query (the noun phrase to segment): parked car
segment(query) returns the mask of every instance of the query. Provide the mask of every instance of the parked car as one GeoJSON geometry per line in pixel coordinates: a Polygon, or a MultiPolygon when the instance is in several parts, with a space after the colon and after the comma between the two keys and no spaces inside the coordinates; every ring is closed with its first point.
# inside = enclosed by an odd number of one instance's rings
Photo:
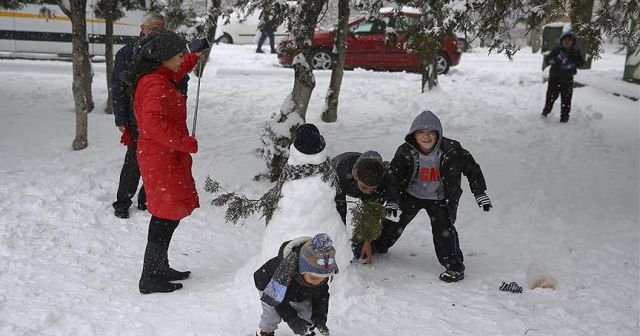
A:
{"type": "MultiPolygon", "coordinates": [[[[403,28],[420,19],[420,12],[404,9],[395,17],[392,8],[382,8],[379,18],[367,18],[363,16],[352,20],[348,23],[347,50],[345,61],[345,69],[362,68],[378,70],[415,71],[422,71],[423,67],[422,61],[417,54],[408,52],[406,48],[406,32],[403,28]],[[395,31],[398,43],[387,43],[388,31],[395,31]]],[[[331,68],[333,54],[335,29],[328,31],[315,31],[312,43],[314,54],[310,62],[314,69],[326,70],[331,68]]],[[[441,48],[437,53],[436,60],[438,74],[446,74],[452,66],[459,64],[461,55],[456,35],[452,35],[442,41],[441,48]]],[[[295,52],[295,44],[291,35],[280,42],[277,49],[279,63],[285,66],[291,66],[295,52]]]]}
{"type": "MultiPolygon", "coordinates": [[[[252,14],[247,16],[237,12],[230,12],[229,23],[225,24],[223,19],[219,18],[217,28],[215,41],[219,43],[236,44],[253,44],[257,43],[258,25],[260,21],[259,17],[260,13],[259,10],[252,14]]],[[[278,27],[275,33],[275,43],[280,42],[283,38],[287,36],[286,25],[283,24],[278,27]]],[[[268,44],[268,39],[266,43],[268,44]]]]}

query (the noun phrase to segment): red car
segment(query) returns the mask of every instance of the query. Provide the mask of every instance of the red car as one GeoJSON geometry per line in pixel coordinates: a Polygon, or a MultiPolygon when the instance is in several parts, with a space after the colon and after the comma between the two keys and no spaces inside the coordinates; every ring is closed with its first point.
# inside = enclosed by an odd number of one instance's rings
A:
{"type": "MultiPolygon", "coordinates": [[[[367,19],[363,17],[356,18],[348,24],[347,51],[344,68],[349,69],[358,67],[362,68],[379,70],[414,71],[422,71],[422,63],[418,55],[406,51],[406,34],[403,28],[420,19],[420,13],[416,11],[403,11],[397,16],[393,16],[392,9],[383,9],[380,13],[380,17],[367,19]],[[387,43],[388,33],[394,30],[396,34],[398,43],[387,43]],[[404,21],[404,25],[398,23],[404,21]]],[[[335,29],[330,31],[315,31],[312,44],[315,52],[310,64],[316,69],[331,69],[331,64],[333,53],[335,29]]],[[[452,35],[443,41],[437,55],[437,66],[438,74],[446,74],[451,66],[455,66],[459,63],[461,55],[456,36],[452,35]]],[[[295,52],[295,44],[291,35],[278,44],[278,62],[285,66],[291,66],[295,52]]]]}

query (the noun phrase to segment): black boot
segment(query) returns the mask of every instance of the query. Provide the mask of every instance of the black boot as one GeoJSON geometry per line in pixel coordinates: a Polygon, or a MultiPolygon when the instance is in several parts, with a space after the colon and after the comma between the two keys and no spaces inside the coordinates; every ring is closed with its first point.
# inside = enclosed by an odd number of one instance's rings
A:
{"type": "Polygon", "coordinates": [[[139,282],[139,289],[142,294],[147,294],[157,292],[166,293],[181,289],[183,285],[179,283],[172,283],[167,280],[168,268],[166,268],[167,252],[167,246],[158,243],[148,242],[145,252],[142,275],[139,282]]]}
{"type": "Polygon", "coordinates": [[[569,114],[567,113],[562,113],[561,115],[560,122],[563,123],[567,123],[569,120],[569,114]]]}
{"type": "MultiPolygon", "coordinates": [[[[190,277],[191,271],[178,271],[170,267],[168,259],[168,253],[165,253],[165,258],[163,262],[163,267],[166,271],[166,275],[165,277],[167,281],[175,281],[184,280],[190,277]]],[[[166,247],[166,251],[168,251],[170,243],[171,242],[174,230],[170,230],[166,238],[166,242],[164,244],[166,247]]]]}
{"type": "Polygon", "coordinates": [[[189,271],[178,271],[172,268],[169,268],[166,275],[166,280],[169,281],[175,281],[184,280],[190,277],[191,272],[189,271]]]}

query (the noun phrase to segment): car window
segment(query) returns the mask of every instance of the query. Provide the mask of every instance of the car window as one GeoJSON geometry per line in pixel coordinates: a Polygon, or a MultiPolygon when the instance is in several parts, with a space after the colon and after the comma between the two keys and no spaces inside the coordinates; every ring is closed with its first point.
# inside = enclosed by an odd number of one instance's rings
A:
{"type": "Polygon", "coordinates": [[[384,17],[380,19],[372,19],[364,20],[357,24],[351,27],[350,30],[355,34],[380,34],[384,33],[389,19],[388,17],[384,17]]]}

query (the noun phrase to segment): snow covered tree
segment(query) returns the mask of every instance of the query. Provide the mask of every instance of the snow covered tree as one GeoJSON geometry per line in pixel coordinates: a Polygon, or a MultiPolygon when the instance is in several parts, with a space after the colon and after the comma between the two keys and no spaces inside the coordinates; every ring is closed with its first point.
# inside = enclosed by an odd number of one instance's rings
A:
{"type": "Polygon", "coordinates": [[[510,32],[517,24],[525,24],[527,31],[535,31],[544,24],[565,17],[572,17],[573,27],[579,37],[584,39],[589,43],[586,52],[597,57],[604,35],[621,37],[632,46],[638,46],[638,29],[630,30],[628,23],[630,18],[639,16],[638,1],[620,0],[600,2],[600,7],[592,18],[591,14],[593,5],[593,0],[553,0],[549,1],[535,0],[397,0],[393,2],[398,6],[408,6],[420,9],[422,17],[417,24],[407,27],[409,39],[408,46],[425,60],[425,69],[423,83],[423,90],[426,83],[430,88],[437,84],[437,78],[434,69],[433,55],[443,37],[454,32],[463,33],[472,40],[478,39],[493,52],[504,53],[509,59],[521,48],[511,39],[510,32]],[[622,23],[615,19],[615,13],[624,13],[622,23]],[[508,15],[517,16],[516,20],[507,20],[508,15]]]}
{"type": "MultiPolygon", "coordinates": [[[[570,15],[572,19],[572,29],[576,32],[578,37],[587,41],[588,48],[586,52],[592,54],[594,59],[598,59],[601,51],[601,45],[606,37],[613,37],[621,39],[627,47],[640,51],[640,27],[630,25],[630,20],[640,18],[640,7],[638,1],[628,0],[599,1],[598,7],[592,15],[590,11],[586,13],[582,9],[583,1],[575,1],[570,1],[570,15]]],[[[590,3],[593,1],[584,1],[590,3]]]]}
{"type": "MultiPolygon", "coordinates": [[[[92,111],[94,107],[94,103],[92,93],[92,85],[93,73],[90,55],[89,54],[89,43],[87,39],[86,8],[87,0],[59,0],[59,6],[64,13],[68,16],[72,24],[72,46],[74,82],[73,85],[74,96],[79,95],[81,109],[88,113],[92,111]],[[80,80],[76,80],[76,74],[80,80]]],[[[84,123],[86,129],[86,120],[84,123]]]]}
{"type": "Polygon", "coordinates": [[[24,1],[18,0],[0,0],[0,8],[9,9],[19,9],[21,8],[24,1]]]}
{"type": "MultiPolygon", "coordinates": [[[[335,46],[333,50],[332,65],[332,70],[330,83],[325,100],[325,105],[322,112],[321,119],[326,122],[335,122],[337,119],[337,111],[340,91],[342,83],[346,53],[347,49],[346,40],[348,32],[348,26],[351,10],[351,0],[338,0],[338,6],[337,22],[335,38],[335,46]]],[[[377,13],[384,3],[380,0],[357,0],[354,5],[358,10],[367,11],[371,13],[377,13]]]]}
{"type": "Polygon", "coordinates": [[[285,99],[279,111],[273,114],[270,121],[266,125],[261,137],[263,147],[258,150],[258,155],[264,158],[267,163],[268,174],[260,175],[255,178],[267,177],[272,181],[277,181],[281,173],[282,168],[287,160],[288,150],[293,134],[298,125],[305,122],[308,105],[312,92],[315,87],[315,79],[311,65],[306,61],[311,59],[313,52],[312,43],[313,35],[321,13],[327,4],[327,0],[299,0],[293,8],[283,0],[239,0],[235,6],[250,15],[254,11],[269,8],[274,20],[278,22],[287,22],[289,31],[294,38],[294,42],[288,46],[294,53],[293,67],[294,71],[294,83],[292,91],[285,99]]]}
{"type": "Polygon", "coordinates": [[[335,38],[334,56],[332,59],[332,70],[329,88],[326,95],[324,109],[320,118],[326,122],[335,122],[337,119],[337,110],[341,85],[343,76],[346,51],[346,45],[347,29],[350,13],[350,0],[339,0],[338,5],[338,17],[335,38]]]}
{"type": "Polygon", "coordinates": [[[66,4],[61,0],[61,7],[65,13],[70,18],[72,25],[72,66],[73,78],[72,89],[74,100],[76,119],[76,136],[72,144],[73,150],[82,150],[88,146],[88,122],[87,113],[93,109],[93,102],[91,93],[92,75],[93,77],[89,52],[89,43],[87,39],[86,10],[87,0],[70,0],[66,4]]]}
{"type": "MultiPolygon", "coordinates": [[[[228,12],[222,6],[222,0],[211,0],[211,4],[208,4],[208,1],[205,1],[206,6],[204,13],[198,17],[194,26],[195,34],[198,38],[206,37],[210,42],[214,41],[216,33],[218,17],[228,17],[228,12]]],[[[208,49],[205,53],[205,59],[193,70],[197,77],[201,77],[204,70],[204,68],[208,61],[211,49],[208,49]]]]}

